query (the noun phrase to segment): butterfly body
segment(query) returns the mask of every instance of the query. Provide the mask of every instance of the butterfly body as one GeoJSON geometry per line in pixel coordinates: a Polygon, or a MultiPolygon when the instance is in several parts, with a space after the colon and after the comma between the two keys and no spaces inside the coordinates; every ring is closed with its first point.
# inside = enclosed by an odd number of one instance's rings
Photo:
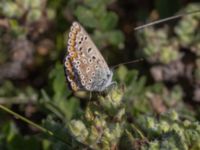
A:
{"type": "Polygon", "coordinates": [[[75,22],[74,22],[71,27],[69,34],[68,45],[67,50],[67,54],[64,61],[65,71],[67,79],[72,90],[75,91],[79,90],[94,91],[100,92],[103,91],[113,83],[112,80],[113,73],[109,68],[106,62],[101,54],[95,45],[92,41],[87,33],[84,29],[79,23],[75,22]]]}

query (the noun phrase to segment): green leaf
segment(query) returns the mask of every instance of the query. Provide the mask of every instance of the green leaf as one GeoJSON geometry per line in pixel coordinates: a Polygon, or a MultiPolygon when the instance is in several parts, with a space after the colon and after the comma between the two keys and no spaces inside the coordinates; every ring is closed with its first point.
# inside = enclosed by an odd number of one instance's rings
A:
{"type": "Polygon", "coordinates": [[[120,81],[123,82],[126,80],[126,77],[128,73],[128,71],[126,67],[122,65],[121,64],[117,70],[117,75],[120,81]]]}
{"type": "Polygon", "coordinates": [[[99,25],[102,30],[106,31],[107,30],[108,31],[115,28],[117,24],[118,20],[118,16],[113,12],[110,12],[106,13],[104,16],[103,14],[99,21],[99,25]]]}
{"type": "Polygon", "coordinates": [[[80,22],[84,25],[82,26],[94,28],[97,27],[98,22],[97,21],[95,17],[93,12],[89,9],[83,6],[78,6],[75,11],[75,14],[80,22]]]}

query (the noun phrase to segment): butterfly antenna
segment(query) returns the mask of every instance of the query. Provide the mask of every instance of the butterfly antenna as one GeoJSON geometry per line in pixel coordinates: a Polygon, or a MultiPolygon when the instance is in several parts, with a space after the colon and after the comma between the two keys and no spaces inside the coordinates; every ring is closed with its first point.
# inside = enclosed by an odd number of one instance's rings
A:
{"type": "Polygon", "coordinates": [[[188,12],[181,14],[169,17],[155,21],[151,22],[141,26],[135,27],[134,30],[139,30],[149,26],[155,25],[160,23],[175,19],[180,18],[184,16],[196,13],[199,13],[200,11],[200,10],[198,10],[194,11],[188,12]]]}
{"type": "Polygon", "coordinates": [[[121,65],[131,64],[134,63],[144,61],[144,60],[145,59],[142,58],[138,59],[131,61],[126,62],[118,64],[112,67],[112,69],[113,69],[121,65]]]}

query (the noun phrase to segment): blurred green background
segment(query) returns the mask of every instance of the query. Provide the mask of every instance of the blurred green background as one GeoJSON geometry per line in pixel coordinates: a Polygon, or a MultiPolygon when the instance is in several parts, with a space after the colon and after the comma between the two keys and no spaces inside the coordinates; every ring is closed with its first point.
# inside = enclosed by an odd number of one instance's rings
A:
{"type": "Polygon", "coordinates": [[[177,0],[171,1],[163,0],[141,1],[133,0],[18,0],[0,0],[0,104],[53,132],[53,136],[42,132],[37,128],[9,114],[3,110],[0,110],[0,150],[52,150],[85,149],[109,149],[113,150],[122,149],[151,149],[196,150],[200,149],[200,57],[200,13],[191,14],[177,19],[135,31],[134,28],[149,22],[185,12],[200,10],[200,4],[192,0],[177,0]],[[68,88],[64,73],[63,60],[66,54],[68,34],[72,21],[78,21],[87,31],[101,52],[110,67],[144,57],[144,61],[125,65],[120,65],[113,70],[114,74],[113,80],[119,85],[106,94],[98,93],[91,94],[86,92],[74,93],[68,88]]]}

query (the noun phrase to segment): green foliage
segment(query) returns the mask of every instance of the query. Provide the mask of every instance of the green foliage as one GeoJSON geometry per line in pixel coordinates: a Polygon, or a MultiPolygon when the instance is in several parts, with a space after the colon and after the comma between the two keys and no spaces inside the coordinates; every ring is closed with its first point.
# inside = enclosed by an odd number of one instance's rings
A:
{"type": "Polygon", "coordinates": [[[94,29],[93,39],[97,44],[97,46],[101,48],[109,45],[113,45],[114,46],[122,49],[124,46],[124,37],[121,31],[115,29],[117,25],[118,21],[118,17],[117,14],[111,11],[107,11],[107,5],[113,1],[113,0],[106,1],[98,0],[94,2],[95,1],[89,0],[84,0],[82,4],[83,5],[76,4],[77,6],[74,13],[77,18],[80,22],[82,24],[86,27],[90,27],[90,28],[94,29]]]}
{"type": "Polygon", "coordinates": [[[79,107],[79,102],[76,98],[72,97],[68,98],[71,93],[72,92],[67,89],[67,85],[66,80],[64,74],[63,66],[60,64],[56,64],[55,68],[52,71],[49,76],[52,81],[52,90],[53,96],[49,96],[44,90],[43,93],[43,97],[40,102],[50,110],[59,116],[63,121],[70,120],[74,113],[78,111],[79,107]],[[69,109],[66,109],[67,108],[69,109]]]}
{"type": "MultiPolygon", "coordinates": [[[[155,62],[159,62],[167,64],[176,60],[179,60],[182,56],[181,49],[182,47],[190,49],[195,49],[196,51],[199,47],[198,48],[199,35],[198,25],[199,23],[199,15],[197,12],[196,14],[184,16],[181,20],[174,28],[175,35],[173,34],[169,31],[169,27],[166,27],[166,26],[162,28],[156,29],[152,27],[146,28],[143,33],[143,31],[139,32],[135,32],[138,39],[140,46],[140,50],[142,47],[143,51],[143,55],[148,58],[148,60],[155,63],[155,62]]],[[[198,3],[196,4],[191,4],[187,6],[184,11],[186,12],[190,12],[194,11],[199,10],[200,7],[198,3]]],[[[198,50],[196,53],[198,54],[198,50]]]]}
{"type": "Polygon", "coordinates": [[[200,133],[198,129],[200,124],[196,122],[192,122],[188,120],[181,121],[181,119],[177,116],[176,112],[172,112],[171,116],[170,118],[170,114],[162,117],[158,121],[151,117],[144,119],[143,125],[143,130],[148,133],[148,139],[152,139],[152,142],[149,142],[149,146],[145,145],[143,149],[149,149],[147,148],[154,149],[188,149],[189,147],[196,148],[198,149],[199,143],[198,145],[200,133]],[[175,114],[176,118],[173,118],[175,114]]]}
{"type": "Polygon", "coordinates": [[[39,141],[36,137],[32,136],[33,137],[28,136],[23,137],[19,132],[15,124],[11,121],[4,124],[1,128],[1,136],[0,138],[2,142],[1,141],[0,147],[1,149],[18,150],[23,150],[28,149],[32,150],[39,149],[40,147],[39,141]]]}
{"type": "Polygon", "coordinates": [[[113,147],[116,147],[119,140],[124,130],[125,124],[124,116],[125,114],[125,110],[122,104],[122,92],[116,89],[111,91],[110,94],[105,97],[100,96],[98,97],[99,101],[99,105],[95,102],[91,102],[87,109],[85,113],[84,119],[80,120],[72,120],[70,123],[69,128],[73,136],[79,141],[87,145],[91,148],[96,149],[109,149],[113,147]]]}
{"type": "MultiPolygon", "coordinates": [[[[105,0],[70,0],[66,1],[62,0],[55,1],[51,0],[23,0],[1,0],[0,5],[0,105],[6,107],[45,128],[45,130],[36,127],[30,122],[22,123],[23,119],[9,115],[4,111],[0,111],[0,149],[5,150],[56,150],[81,149],[110,150],[119,149],[166,150],[171,149],[176,150],[196,150],[200,149],[199,99],[200,63],[199,59],[200,39],[199,25],[200,15],[197,13],[184,16],[169,26],[149,27],[135,33],[135,42],[131,30],[142,20],[133,20],[134,14],[141,14],[135,18],[147,17],[151,19],[159,17],[163,18],[174,14],[183,5],[177,0],[172,3],[161,0],[147,3],[155,6],[151,13],[145,8],[138,8],[134,10],[129,1],[105,0]],[[83,91],[73,92],[68,88],[63,67],[61,61],[65,56],[65,52],[67,40],[64,36],[69,31],[69,25],[74,21],[78,21],[85,27],[94,42],[103,54],[108,64],[123,63],[122,59],[133,59],[132,54],[136,52],[137,56],[145,57],[145,62],[139,62],[135,70],[122,65],[113,71],[114,75],[113,80],[117,83],[101,93],[83,91]]],[[[199,3],[187,5],[183,11],[188,12],[200,9],[199,3]]]]}

